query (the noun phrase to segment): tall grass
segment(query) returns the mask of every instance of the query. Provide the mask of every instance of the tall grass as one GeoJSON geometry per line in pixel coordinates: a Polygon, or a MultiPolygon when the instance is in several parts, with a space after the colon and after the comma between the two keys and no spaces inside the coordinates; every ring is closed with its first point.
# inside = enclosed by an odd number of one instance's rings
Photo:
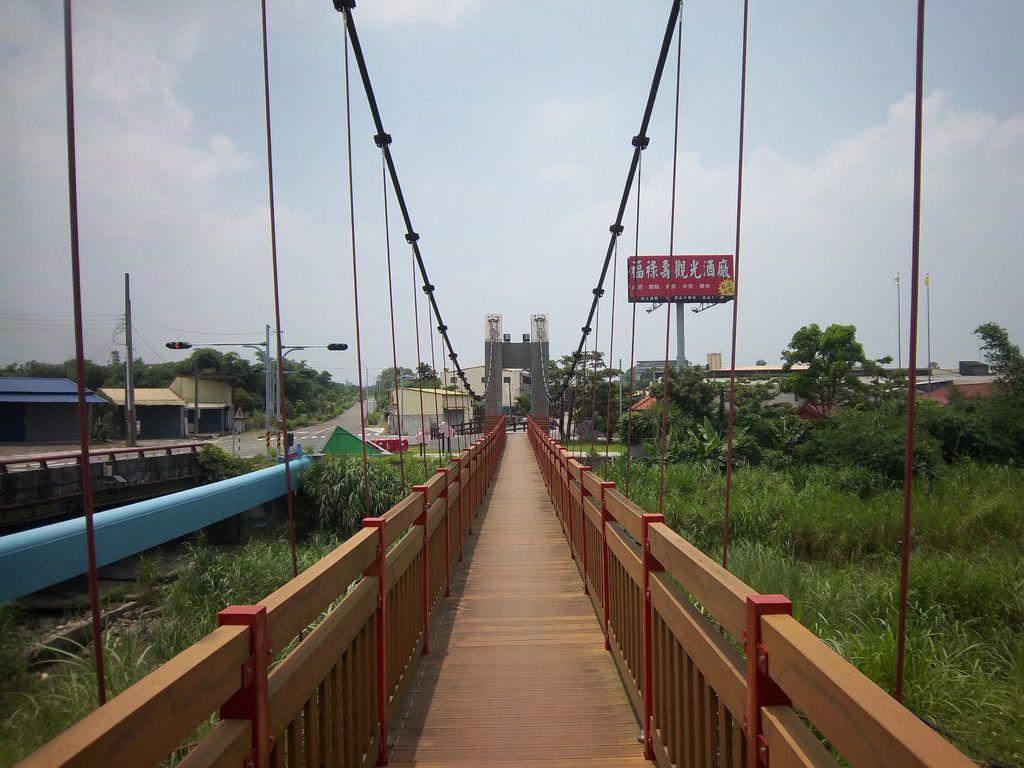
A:
{"type": "MultiPolygon", "coordinates": [[[[942,728],[965,751],[975,757],[1024,764],[1024,470],[963,462],[916,486],[909,600],[905,704],[942,728]]],[[[893,690],[895,669],[901,492],[863,470],[807,467],[776,471],[747,467],[734,472],[729,569],[759,592],[788,594],[798,619],[883,688],[893,690]]],[[[666,467],[665,515],[669,524],[712,557],[720,557],[724,480],[716,468],[677,463],[666,467]]],[[[658,465],[633,464],[630,498],[648,510],[657,510],[658,465]]],[[[623,467],[618,461],[608,476],[622,484],[623,467]]]]}

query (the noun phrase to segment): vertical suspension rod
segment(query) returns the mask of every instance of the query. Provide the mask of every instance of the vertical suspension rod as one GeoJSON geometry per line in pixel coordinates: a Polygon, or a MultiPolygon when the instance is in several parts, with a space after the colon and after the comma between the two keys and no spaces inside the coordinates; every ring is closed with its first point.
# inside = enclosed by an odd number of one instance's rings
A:
{"type": "MultiPolygon", "coordinates": [[[[288,418],[285,391],[284,361],[282,346],[282,331],[276,235],[276,221],[273,166],[268,51],[266,0],[261,0],[261,18],[266,142],[267,156],[269,208],[276,342],[278,397],[281,426],[284,433],[283,443],[289,538],[292,572],[293,577],[297,575],[297,564],[294,498],[290,466],[288,439],[288,418]]],[[[199,409],[197,401],[197,427],[199,409]]]]}
{"type": "Polygon", "coordinates": [[[64,27],[65,79],[71,261],[75,335],[77,391],[80,445],[80,466],[85,520],[94,663],[96,670],[97,697],[100,706],[106,703],[106,691],[97,572],[97,563],[89,450],[89,420],[86,399],[81,278],[79,240],[73,72],[72,21],[70,0],[64,0],[63,9],[64,27]]]}
{"type": "Polygon", "coordinates": [[[917,24],[914,153],[911,292],[907,418],[904,474],[901,549],[901,558],[895,692],[896,700],[902,702],[904,684],[907,605],[909,580],[910,536],[912,503],[913,455],[915,436],[916,383],[919,288],[920,280],[920,231],[922,152],[923,78],[923,63],[925,20],[925,0],[918,0],[917,24]]]}
{"type": "Polygon", "coordinates": [[[740,259],[745,125],[745,106],[749,0],[744,0],[742,29],[741,84],[739,120],[737,187],[733,278],[734,282],[730,366],[729,406],[728,417],[725,488],[722,545],[722,566],[728,568],[729,523],[731,504],[731,493],[733,462],[737,342],[740,259]]]}

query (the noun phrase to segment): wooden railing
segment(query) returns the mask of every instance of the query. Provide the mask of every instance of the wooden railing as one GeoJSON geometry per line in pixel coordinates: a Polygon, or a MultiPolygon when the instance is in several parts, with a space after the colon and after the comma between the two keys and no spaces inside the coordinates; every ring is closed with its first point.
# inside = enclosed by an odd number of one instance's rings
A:
{"type": "Polygon", "coordinates": [[[853,766],[970,766],[974,764],[793,618],[791,602],[782,595],[760,595],[670,529],[662,516],[645,512],[575,459],[551,437],[546,429],[531,420],[529,438],[555,509],[593,605],[604,626],[605,645],[613,657],[643,726],[645,755],[661,766],[834,766],[841,762],[853,766]]]}
{"type": "Polygon", "coordinates": [[[361,766],[386,764],[388,719],[394,715],[420,655],[429,653],[430,619],[451,578],[505,444],[503,421],[383,516],[364,520],[364,528],[327,556],[254,606],[229,606],[218,615],[218,628],[28,757],[20,766],[101,766],[107,768],[155,765],[171,755],[182,756],[181,766],[361,766]],[[187,750],[181,746],[214,715],[220,716],[215,726],[187,750]]]}
{"type": "MultiPolygon", "coordinates": [[[[89,451],[89,462],[112,460],[117,457],[130,458],[142,458],[148,455],[170,455],[183,452],[196,453],[203,447],[204,443],[189,443],[163,446],[127,447],[89,451]]],[[[0,458],[0,474],[8,474],[12,467],[30,468],[35,467],[45,469],[54,464],[74,466],[80,463],[81,451],[71,451],[0,458]]]]}

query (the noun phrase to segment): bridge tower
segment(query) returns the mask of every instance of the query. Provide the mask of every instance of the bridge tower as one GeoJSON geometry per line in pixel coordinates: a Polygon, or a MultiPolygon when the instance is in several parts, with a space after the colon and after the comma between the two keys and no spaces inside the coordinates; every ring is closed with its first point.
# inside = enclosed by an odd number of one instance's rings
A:
{"type": "Polygon", "coordinates": [[[543,423],[547,422],[550,410],[546,382],[549,354],[548,317],[543,314],[531,315],[531,333],[521,342],[513,342],[510,335],[502,332],[502,315],[493,313],[485,314],[484,339],[484,362],[486,385],[484,400],[485,429],[490,429],[502,416],[502,372],[505,367],[531,370],[531,415],[543,423]]]}

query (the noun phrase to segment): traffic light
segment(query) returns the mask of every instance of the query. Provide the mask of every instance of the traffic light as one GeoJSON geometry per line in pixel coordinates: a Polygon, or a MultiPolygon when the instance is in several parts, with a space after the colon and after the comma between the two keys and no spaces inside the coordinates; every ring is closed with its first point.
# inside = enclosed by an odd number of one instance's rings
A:
{"type": "Polygon", "coordinates": [[[191,343],[182,341],[173,341],[165,343],[165,346],[169,349],[189,349],[193,346],[191,343]]]}
{"type": "Polygon", "coordinates": [[[331,351],[343,351],[348,349],[348,345],[345,343],[331,343],[327,345],[327,349],[331,351]]]}

